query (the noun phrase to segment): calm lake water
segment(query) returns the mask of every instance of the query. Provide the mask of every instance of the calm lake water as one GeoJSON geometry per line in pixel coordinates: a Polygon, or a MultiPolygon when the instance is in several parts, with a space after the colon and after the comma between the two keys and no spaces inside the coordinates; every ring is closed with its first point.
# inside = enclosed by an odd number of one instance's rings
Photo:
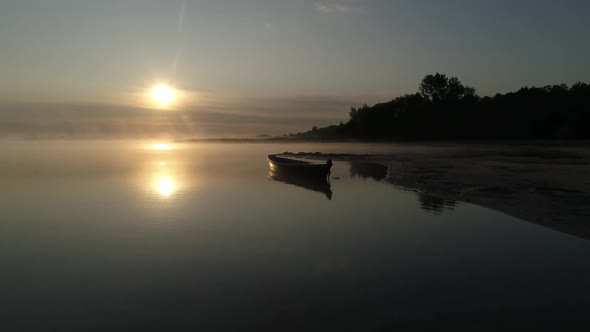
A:
{"type": "Polygon", "coordinates": [[[590,242],[526,222],[483,208],[401,190],[381,180],[385,171],[377,165],[340,162],[334,163],[330,192],[269,179],[267,153],[309,151],[361,153],[394,152],[401,147],[377,145],[181,144],[153,147],[158,142],[5,142],[0,143],[2,150],[0,169],[0,329],[4,331],[81,331],[154,330],[167,331],[248,330],[297,331],[310,330],[367,331],[397,328],[401,330],[452,327],[456,330],[481,331],[491,326],[570,330],[590,321],[590,242]]]}

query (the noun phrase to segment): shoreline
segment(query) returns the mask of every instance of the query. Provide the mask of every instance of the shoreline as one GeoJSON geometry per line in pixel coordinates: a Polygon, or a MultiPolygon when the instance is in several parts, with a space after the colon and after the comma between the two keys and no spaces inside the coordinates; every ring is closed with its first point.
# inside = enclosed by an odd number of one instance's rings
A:
{"type": "Polygon", "coordinates": [[[415,152],[405,149],[394,155],[373,155],[301,153],[284,153],[288,156],[315,159],[332,159],[336,161],[364,161],[380,163],[388,167],[387,176],[384,180],[391,184],[448,200],[466,202],[495,210],[517,218],[581,238],[590,239],[590,148],[577,145],[560,145],[546,147],[534,146],[497,146],[465,144],[433,147],[415,152]]]}
{"type": "Polygon", "coordinates": [[[553,146],[570,146],[574,147],[578,146],[585,147],[590,146],[590,140],[581,139],[561,140],[535,139],[523,139],[519,140],[511,139],[491,139],[449,140],[372,140],[344,139],[324,140],[283,137],[269,137],[259,138],[253,137],[247,138],[242,138],[221,137],[219,138],[192,138],[174,139],[169,142],[174,143],[287,143],[292,144],[296,143],[307,144],[349,144],[400,145],[433,146],[446,146],[467,145],[490,146],[524,146],[537,147],[542,146],[546,147],[553,146]]]}

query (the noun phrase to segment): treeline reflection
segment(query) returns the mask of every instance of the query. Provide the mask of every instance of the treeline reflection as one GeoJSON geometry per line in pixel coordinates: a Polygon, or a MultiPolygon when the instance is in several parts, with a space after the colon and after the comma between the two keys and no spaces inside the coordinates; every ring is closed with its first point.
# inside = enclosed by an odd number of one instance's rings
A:
{"type": "MultiPolygon", "coordinates": [[[[333,194],[330,182],[326,179],[311,179],[300,175],[287,172],[282,172],[269,169],[268,176],[269,179],[300,187],[308,190],[323,193],[331,201],[333,194]]],[[[377,181],[385,179],[388,173],[388,167],[382,164],[372,162],[360,161],[349,161],[349,174],[351,178],[371,179],[377,181]]],[[[452,211],[455,209],[456,201],[424,193],[418,193],[419,205],[421,209],[430,213],[439,214],[448,211],[452,211]]]]}
{"type": "Polygon", "coordinates": [[[372,162],[356,161],[351,161],[350,166],[349,173],[351,177],[357,177],[365,179],[373,179],[376,181],[382,180],[387,176],[388,168],[387,166],[377,163],[372,162]]]}
{"type": "Polygon", "coordinates": [[[456,201],[452,200],[445,199],[441,197],[436,196],[423,193],[419,193],[418,197],[420,204],[421,209],[435,214],[439,214],[445,211],[452,211],[455,209],[456,201]]]}

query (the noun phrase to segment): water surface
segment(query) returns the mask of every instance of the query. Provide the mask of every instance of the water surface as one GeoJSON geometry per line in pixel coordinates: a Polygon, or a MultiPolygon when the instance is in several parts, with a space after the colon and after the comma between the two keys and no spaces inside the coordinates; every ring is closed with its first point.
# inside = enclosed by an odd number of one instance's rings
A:
{"type": "Polygon", "coordinates": [[[386,170],[375,164],[335,162],[328,196],[325,191],[270,179],[265,155],[285,151],[312,151],[342,153],[391,153],[395,146],[363,145],[200,144],[171,144],[169,149],[153,149],[155,142],[3,142],[0,169],[0,259],[2,263],[0,309],[0,323],[7,330],[69,331],[118,330],[338,330],[365,331],[395,328],[412,329],[453,327],[458,330],[480,330],[487,326],[555,329],[588,323],[586,311],[590,304],[590,242],[582,240],[483,208],[402,190],[381,181],[386,170]]]}

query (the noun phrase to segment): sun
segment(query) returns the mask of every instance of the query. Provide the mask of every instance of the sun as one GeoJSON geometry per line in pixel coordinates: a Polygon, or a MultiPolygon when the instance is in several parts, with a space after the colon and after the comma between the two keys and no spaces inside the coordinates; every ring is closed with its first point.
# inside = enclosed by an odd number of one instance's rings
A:
{"type": "Polygon", "coordinates": [[[175,100],[176,94],[175,90],[171,87],[163,84],[155,85],[151,90],[151,96],[154,101],[158,104],[162,106],[167,106],[171,104],[175,100]]]}
{"type": "Polygon", "coordinates": [[[166,144],[159,143],[152,146],[152,147],[154,150],[167,151],[172,150],[172,147],[170,145],[166,144]]]}

